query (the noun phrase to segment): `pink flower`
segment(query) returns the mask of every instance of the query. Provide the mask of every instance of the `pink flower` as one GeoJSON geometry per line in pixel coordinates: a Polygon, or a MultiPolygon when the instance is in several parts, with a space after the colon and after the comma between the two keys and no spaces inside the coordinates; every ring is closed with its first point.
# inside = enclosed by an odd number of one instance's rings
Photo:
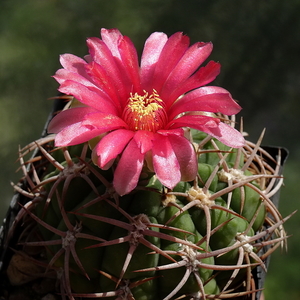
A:
{"type": "Polygon", "coordinates": [[[197,175],[197,158],[192,144],[184,135],[183,127],[189,127],[208,133],[230,147],[242,147],[245,140],[239,132],[212,115],[217,112],[229,115],[238,113],[241,108],[232,98],[227,90],[214,86],[203,86],[213,81],[220,71],[220,64],[212,61],[203,67],[198,68],[208,57],[212,50],[212,44],[200,42],[190,46],[188,37],[179,32],[174,34],[168,38],[166,34],[158,32],[153,33],[146,41],[139,66],[137,52],[130,39],[122,34],[116,29],[101,29],[102,40],[94,37],[87,40],[89,54],[85,60],[70,54],[63,54],[60,59],[63,69],[58,70],[54,77],[60,84],[59,91],[75,97],[81,103],[63,111],[53,118],[48,128],[49,132],[56,133],[55,142],[56,146],[67,146],[82,143],[101,136],[92,151],[100,168],[106,168],[120,156],[114,175],[114,187],[121,196],[135,189],[145,162],[156,174],[161,183],[171,189],[181,180],[191,182],[197,175]]]}

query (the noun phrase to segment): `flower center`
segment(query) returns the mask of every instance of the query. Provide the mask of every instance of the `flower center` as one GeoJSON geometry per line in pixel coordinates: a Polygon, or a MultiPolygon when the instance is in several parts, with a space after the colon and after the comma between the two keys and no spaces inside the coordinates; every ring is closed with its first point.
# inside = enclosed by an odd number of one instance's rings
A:
{"type": "Polygon", "coordinates": [[[136,92],[133,96],[132,92],[123,113],[123,119],[128,125],[130,129],[134,131],[141,130],[151,131],[154,132],[162,128],[166,125],[167,120],[167,116],[165,110],[163,106],[163,100],[159,98],[158,93],[154,90],[149,96],[149,92],[143,91],[145,95],[140,95],[136,92]]]}

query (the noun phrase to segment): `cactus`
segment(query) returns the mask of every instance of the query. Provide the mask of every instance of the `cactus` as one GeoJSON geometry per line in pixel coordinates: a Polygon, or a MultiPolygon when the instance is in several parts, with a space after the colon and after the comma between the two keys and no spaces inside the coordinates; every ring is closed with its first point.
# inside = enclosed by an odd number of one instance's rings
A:
{"type": "MultiPolygon", "coordinates": [[[[56,75],[61,92],[69,94],[57,97],[60,102],[67,100],[65,108],[51,120],[48,130],[57,134],[46,134],[40,139],[19,150],[19,160],[24,177],[13,188],[24,198],[17,216],[8,233],[5,243],[14,249],[1,287],[10,294],[12,285],[31,299],[76,299],[101,298],[147,300],[154,299],[247,299],[261,293],[255,281],[255,274],[258,269],[266,271],[265,261],[277,247],[285,245],[287,237],[283,225],[290,216],[283,218],[272,200],[282,185],[281,168],[283,158],[280,149],[275,158],[261,147],[263,134],[256,143],[244,141],[242,123],[240,130],[234,129],[235,117],[239,107],[224,89],[213,87],[200,90],[199,95],[185,99],[184,105],[175,99],[190,90],[210,82],[217,75],[219,65],[212,62],[197,71],[198,65],[211,53],[210,44],[197,44],[190,52],[204,48],[207,53],[186,73],[188,90],[179,81],[174,92],[174,104],[163,103],[164,95],[171,92],[167,78],[164,90],[156,81],[151,96],[146,92],[131,92],[127,109],[122,115],[123,123],[113,114],[115,108],[103,95],[103,90],[111,95],[124,92],[121,85],[117,92],[112,85],[104,89],[109,71],[98,65],[96,43],[103,52],[115,49],[109,44],[121,39],[118,57],[123,63],[127,62],[126,49],[133,57],[131,44],[116,31],[103,30],[103,41],[89,39],[90,54],[96,62],[81,67],[82,61],[72,56],[62,57],[63,68],[56,75]],[[97,74],[99,81],[94,80],[105,104],[87,105],[93,101],[94,87],[88,91],[82,84],[97,74]],[[97,127],[86,117],[95,113],[100,118],[105,109],[110,110],[108,123],[101,120],[103,128],[97,127]],[[106,152],[113,133],[119,137],[123,136],[126,141],[114,139],[115,144],[110,144],[113,153],[106,152]],[[130,115],[140,113],[140,101],[146,103],[141,118],[130,115]],[[80,75],[87,70],[81,82],[74,74],[75,67],[80,75]],[[157,158],[170,143],[172,150],[157,158]],[[84,92],[86,99],[77,90],[81,88],[84,92]],[[13,244],[11,238],[20,232],[13,244]],[[181,106],[187,106],[184,114],[181,106]],[[97,105],[100,112],[93,111],[97,105]],[[177,158],[171,162],[171,155],[177,158]],[[124,127],[124,119],[128,126],[124,127]]],[[[186,37],[178,34],[158,44],[158,39],[166,38],[160,32],[147,41],[161,48],[171,45],[184,48],[186,37]]],[[[111,64],[119,70],[127,71],[126,75],[137,85],[133,68],[122,69],[118,64],[111,64]]],[[[150,70],[148,61],[144,58],[144,73],[150,70]]],[[[171,82],[181,75],[176,69],[176,76],[168,76],[171,82]]],[[[143,82],[149,89],[151,83],[143,82]]]]}

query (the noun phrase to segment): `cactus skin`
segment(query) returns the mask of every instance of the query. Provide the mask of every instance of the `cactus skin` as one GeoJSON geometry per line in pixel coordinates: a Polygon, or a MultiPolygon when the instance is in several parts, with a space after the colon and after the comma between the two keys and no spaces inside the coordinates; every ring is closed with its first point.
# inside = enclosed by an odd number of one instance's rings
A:
{"type": "MultiPolygon", "coordinates": [[[[137,188],[129,194],[121,197],[116,194],[112,186],[113,167],[104,172],[93,165],[88,144],[59,148],[53,147],[53,136],[48,136],[29,145],[20,151],[20,161],[24,176],[19,185],[15,185],[16,191],[28,198],[28,202],[20,211],[16,222],[22,223],[24,228],[15,247],[16,252],[41,270],[37,278],[29,278],[27,285],[38,280],[49,280],[53,289],[49,291],[55,299],[77,299],[100,298],[145,300],[158,299],[199,299],[247,297],[256,292],[252,272],[258,264],[263,268],[266,255],[260,256],[259,251],[264,245],[271,245],[268,255],[286,240],[282,225],[289,217],[283,219],[270,198],[280,187],[282,180],[278,180],[278,167],[272,168],[267,162],[271,157],[260,147],[261,137],[256,145],[248,142],[244,148],[234,150],[204,134],[191,131],[198,156],[198,176],[194,182],[180,182],[172,191],[164,188],[152,173],[143,174],[137,188]],[[38,150],[38,154],[24,162],[26,156],[34,150],[38,150]]],[[[280,153],[276,164],[280,166],[280,153]]],[[[8,278],[14,276],[8,271],[8,278]]]]}

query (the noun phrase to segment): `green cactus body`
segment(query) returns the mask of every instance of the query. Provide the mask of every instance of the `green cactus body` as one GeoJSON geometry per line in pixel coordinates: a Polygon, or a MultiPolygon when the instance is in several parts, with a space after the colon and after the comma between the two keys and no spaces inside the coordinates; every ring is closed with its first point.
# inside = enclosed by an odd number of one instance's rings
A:
{"type": "MultiPolygon", "coordinates": [[[[253,147],[240,150],[233,150],[219,142],[208,138],[204,134],[192,132],[194,141],[198,146],[198,177],[192,182],[180,182],[173,190],[169,190],[162,185],[153,174],[149,173],[142,179],[136,190],[122,197],[115,194],[111,186],[112,170],[102,171],[91,162],[91,153],[86,144],[61,149],[51,146],[51,142],[44,145],[40,142],[40,150],[43,157],[44,172],[36,186],[32,191],[34,205],[30,209],[24,208],[31,227],[38,234],[19,240],[23,247],[39,247],[40,255],[46,274],[55,272],[63,278],[60,289],[54,292],[62,295],[63,299],[101,298],[146,300],[193,299],[205,299],[226,297],[251,293],[248,289],[252,269],[263,263],[256,253],[261,246],[257,244],[262,235],[272,236],[276,229],[283,223],[264,190],[273,190],[268,185],[275,174],[271,174],[272,168],[264,164],[264,169],[269,168],[265,178],[255,171],[258,164],[254,161],[248,161],[253,147]],[[263,229],[266,224],[273,229],[269,232],[263,229]],[[234,176],[235,173],[242,174],[239,178],[234,176]],[[271,214],[271,218],[266,215],[267,210],[271,214]]],[[[252,159],[260,157],[254,155],[252,159]]]]}

